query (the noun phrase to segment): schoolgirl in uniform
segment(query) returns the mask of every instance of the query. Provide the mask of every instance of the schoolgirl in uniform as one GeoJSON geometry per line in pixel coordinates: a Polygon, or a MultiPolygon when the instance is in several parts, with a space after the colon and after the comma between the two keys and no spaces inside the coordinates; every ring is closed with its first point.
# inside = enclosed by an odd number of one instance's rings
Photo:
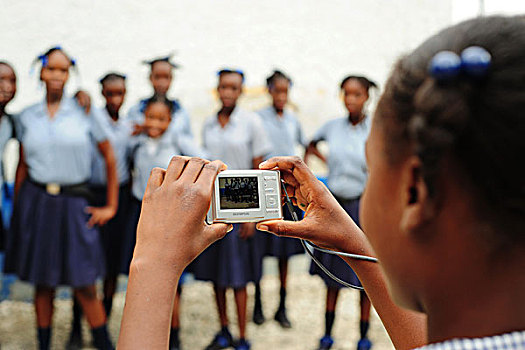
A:
{"type": "MultiPolygon", "coordinates": [[[[292,83],[290,78],[276,69],[267,79],[268,91],[272,98],[272,105],[258,111],[273,148],[267,157],[296,155],[296,145],[307,146],[301,127],[297,118],[289,109],[285,109],[288,99],[288,92],[292,83]]],[[[305,253],[299,240],[291,238],[282,238],[272,235],[264,235],[268,240],[268,249],[267,254],[278,258],[281,287],[280,292],[280,304],[273,318],[284,328],[291,328],[291,323],[288,319],[285,306],[288,259],[293,255],[305,253]]],[[[256,324],[262,324],[264,320],[261,301],[260,284],[256,283],[253,319],[256,324]]],[[[285,219],[291,220],[291,214],[285,208],[284,212],[285,219]]],[[[297,214],[301,217],[303,212],[295,206],[297,214]]]]}
{"type": "MultiPolygon", "coordinates": [[[[3,152],[6,145],[9,140],[14,137],[14,127],[13,116],[7,113],[6,108],[7,104],[13,99],[16,93],[16,75],[14,70],[11,65],[4,61],[0,61],[0,191],[8,191],[4,186],[3,152]]],[[[1,214],[0,217],[0,251],[3,251],[5,242],[5,236],[4,227],[1,214]]],[[[2,207],[2,203],[0,199],[0,210],[2,207]]]]}
{"type": "MultiPolygon", "coordinates": [[[[166,98],[173,79],[173,69],[180,67],[171,61],[171,55],[166,57],[157,58],[143,62],[150,66],[150,71],[149,80],[153,89],[153,95],[162,96],[166,98]]],[[[185,109],[180,104],[177,100],[171,100],[173,105],[172,108],[172,121],[170,125],[170,130],[176,134],[192,135],[190,119],[189,115],[185,109]]],[[[139,103],[131,107],[126,118],[137,124],[136,128],[139,129],[144,121],[144,114],[147,102],[151,98],[146,98],[139,101],[139,103]]]]}
{"type": "MultiPolygon", "coordinates": [[[[120,268],[122,247],[127,220],[127,214],[130,198],[130,179],[128,145],[132,132],[132,126],[130,122],[120,118],[120,110],[125,98],[126,91],[125,76],[118,73],[108,73],[100,81],[102,88],[102,94],[107,102],[103,109],[93,109],[92,116],[96,118],[107,134],[115,155],[119,187],[118,209],[115,217],[99,228],[105,255],[106,269],[106,275],[104,281],[104,297],[103,302],[105,311],[108,318],[111,312],[113,298],[116,288],[117,278],[120,268]]],[[[106,168],[104,159],[99,152],[93,152],[92,173],[89,184],[93,197],[93,206],[103,206],[106,202],[107,185],[106,168]]],[[[80,348],[82,344],[81,321],[81,307],[75,299],[71,336],[68,344],[70,348],[80,348]]],[[[96,140],[93,146],[96,147],[96,140]]]]}
{"type": "MultiPolygon", "coordinates": [[[[151,170],[156,167],[166,168],[173,156],[178,155],[201,157],[207,156],[201,148],[194,144],[191,136],[179,134],[175,138],[174,133],[168,131],[172,121],[173,109],[173,102],[169,100],[163,95],[155,95],[146,102],[143,133],[133,138],[129,145],[133,166],[132,193],[124,253],[122,272],[128,274],[135,244],[135,234],[140,214],[142,200],[151,170]]],[[[179,314],[179,304],[181,293],[181,287],[179,286],[175,299],[170,340],[170,350],[180,349],[179,330],[180,325],[179,314]]]]}
{"type": "MultiPolygon", "coordinates": [[[[348,112],[348,116],[332,120],[326,123],[316,132],[305,153],[305,162],[310,154],[314,154],[326,163],[329,169],[328,182],[328,187],[342,206],[359,226],[359,201],[364,189],[367,178],[367,168],[364,149],[371,125],[370,117],[364,114],[364,106],[369,97],[369,88],[377,87],[375,83],[362,76],[348,76],[341,82],[341,89],[345,106],[348,112]],[[317,144],[321,141],[328,142],[329,154],[327,158],[317,150],[317,144]]],[[[325,335],[321,338],[319,350],[330,349],[333,343],[331,335],[332,328],[335,318],[335,310],[339,291],[343,286],[333,280],[322,271],[313,261],[310,268],[310,273],[318,275],[323,279],[328,289],[326,302],[325,325],[325,335]]],[[[341,279],[360,286],[360,282],[355,274],[342,259],[337,256],[315,251],[317,258],[333,273],[341,279]]],[[[361,291],[361,312],[359,350],[365,350],[371,348],[371,342],[366,338],[369,325],[370,303],[365,293],[361,291]]]]}
{"type": "MultiPolygon", "coordinates": [[[[192,271],[197,279],[213,282],[217,305],[221,324],[221,328],[207,349],[221,349],[233,346],[237,349],[250,349],[250,344],[245,337],[247,299],[246,284],[251,281],[259,281],[262,273],[262,262],[263,250],[248,240],[255,234],[255,224],[248,223],[233,226],[233,230],[227,236],[210,247],[194,262],[192,271]],[[239,328],[239,342],[234,342],[228,327],[228,320],[226,312],[226,288],[233,288],[237,307],[237,313],[239,328]]],[[[264,156],[270,152],[270,146],[262,124],[258,115],[244,110],[236,105],[238,99],[242,93],[244,76],[241,71],[225,69],[218,72],[219,80],[217,89],[222,106],[218,113],[208,118],[203,127],[203,139],[204,147],[209,153],[210,159],[219,159],[226,163],[229,169],[250,169],[257,168],[264,156]]]]}
{"type": "Polygon", "coordinates": [[[102,303],[97,299],[95,281],[104,275],[104,256],[97,225],[103,225],[113,217],[117,211],[118,189],[115,159],[108,137],[95,118],[86,115],[74,100],[64,96],[64,88],[69,76],[69,71],[74,62],[61,48],[55,46],[39,57],[42,63],[40,78],[46,88],[45,100],[27,108],[17,118],[17,136],[20,142],[20,154],[15,187],[17,195],[6,255],[6,269],[17,274],[19,278],[35,285],[35,307],[37,320],[39,345],[41,349],[48,349],[50,344],[54,291],[59,284],[73,287],[75,296],[81,304],[92,331],[95,346],[99,349],[112,349],[106,326],[106,317],[102,303]],[[92,137],[97,141],[98,148],[105,160],[107,171],[107,204],[102,207],[88,207],[89,192],[87,183],[91,176],[92,152],[92,137]]]}

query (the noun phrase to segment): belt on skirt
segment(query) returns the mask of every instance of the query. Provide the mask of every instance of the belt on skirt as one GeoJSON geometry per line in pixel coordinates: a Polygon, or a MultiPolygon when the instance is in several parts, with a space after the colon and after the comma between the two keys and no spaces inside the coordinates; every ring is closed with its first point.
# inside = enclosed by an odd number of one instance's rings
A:
{"type": "Polygon", "coordinates": [[[65,185],[61,185],[57,183],[41,183],[34,180],[28,177],[28,181],[34,185],[44,190],[51,195],[57,196],[62,194],[77,197],[81,197],[85,198],[89,200],[93,197],[92,193],[89,188],[87,182],[76,184],[65,185]]]}

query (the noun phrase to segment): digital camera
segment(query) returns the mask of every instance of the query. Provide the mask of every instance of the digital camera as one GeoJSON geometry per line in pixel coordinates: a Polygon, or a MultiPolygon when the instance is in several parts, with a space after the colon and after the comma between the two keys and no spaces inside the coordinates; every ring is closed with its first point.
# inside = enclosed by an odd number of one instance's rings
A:
{"type": "Polygon", "coordinates": [[[220,222],[221,223],[235,223],[258,222],[273,219],[282,219],[281,191],[280,174],[278,171],[266,170],[226,170],[217,175],[214,185],[210,208],[207,215],[206,221],[208,224],[220,222]]]}

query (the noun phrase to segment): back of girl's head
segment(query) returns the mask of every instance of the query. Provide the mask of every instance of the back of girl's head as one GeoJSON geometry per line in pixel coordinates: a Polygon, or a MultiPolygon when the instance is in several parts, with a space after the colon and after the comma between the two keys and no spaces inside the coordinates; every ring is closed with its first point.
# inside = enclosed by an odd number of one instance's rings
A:
{"type": "Polygon", "coordinates": [[[124,81],[126,80],[126,76],[122,74],[113,72],[110,72],[102,77],[99,81],[102,86],[104,86],[104,84],[120,80],[124,81]]]}
{"type": "Polygon", "coordinates": [[[174,105],[173,101],[170,100],[163,95],[155,94],[153,96],[146,101],[146,109],[147,111],[148,107],[154,104],[158,103],[162,104],[168,108],[171,117],[171,115],[173,111],[174,105]]]}
{"type": "Polygon", "coordinates": [[[287,75],[282,72],[278,70],[274,70],[274,72],[266,79],[267,87],[270,88],[271,88],[275,81],[280,79],[285,80],[287,81],[290,86],[292,84],[292,80],[287,75]]]}
{"type": "MultiPolygon", "coordinates": [[[[525,17],[487,17],[467,21],[444,30],[426,41],[412,53],[398,61],[388,81],[378,106],[376,119],[384,126],[389,157],[392,162],[398,161],[412,152],[419,156],[423,165],[423,176],[431,196],[437,196],[439,192],[438,175],[443,158],[448,157],[459,167],[462,176],[470,181],[473,190],[472,205],[479,217],[492,227],[491,241],[503,244],[525,243],[525,168],[523,164],[523,151],[525,147],[525,17]],[[481,79],[462,74],[443,82],[436,74],[429,73],[430,60],[439,52],[447,50],[460,55],[463,50],[472,46],[482,47],[491,54],[490,68],[481,79]]],[[[448,178],[453,181],[454,173],[448,178]]]]}
{"type": "Polygon", "coordinates": [[[356,80],[365,89],[367,93],[369,92],[370,88],[377,88],[377,84],[374,82],[363,76],[351,75],[349,75],[343,79],[340,85],[340,89],[343,89],[346,83],[351,80],[356,80]]]}

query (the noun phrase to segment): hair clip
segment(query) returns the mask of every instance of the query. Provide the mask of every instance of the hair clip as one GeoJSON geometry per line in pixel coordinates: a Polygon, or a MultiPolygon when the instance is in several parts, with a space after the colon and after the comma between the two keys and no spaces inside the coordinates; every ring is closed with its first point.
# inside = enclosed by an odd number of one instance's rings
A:
{"type": "Polygon", "coordinates": [[[437,80],[443,82],[452,80],[456,78],[461,74],[464,74],[472,78],[481,78],[485,76],[491,64],[491,54],[485,49],[478,46],[470,46],[462,51],[460,56],[451,51],[440,51],[431,59],[429,66],[429,73],[437,80]]]}
{"type": "Polygon", "coordinates": [[[72,58],[70,58],[71,65],[74,66],[76,65],[76,59],[72,58]]]}
{"type": "Polygon", "coordinates": [[[491,56],[489,52],[483,48],[478,46],[472,46],[467,48],[462,51],[461,56],[462,69],[467,75],[478,78],[485,76],[490,66],[491,62],[491,56]]]}
{"type": "Polygon", "coordinates": [[[440,51],[434,56],[430,62],[429,69],[430,74],[438,81],[447,81],[452,79],[456,77],[460,74],[461,70],[461,60],[459,56],[455,53],[451,51],[440,51]]]}

